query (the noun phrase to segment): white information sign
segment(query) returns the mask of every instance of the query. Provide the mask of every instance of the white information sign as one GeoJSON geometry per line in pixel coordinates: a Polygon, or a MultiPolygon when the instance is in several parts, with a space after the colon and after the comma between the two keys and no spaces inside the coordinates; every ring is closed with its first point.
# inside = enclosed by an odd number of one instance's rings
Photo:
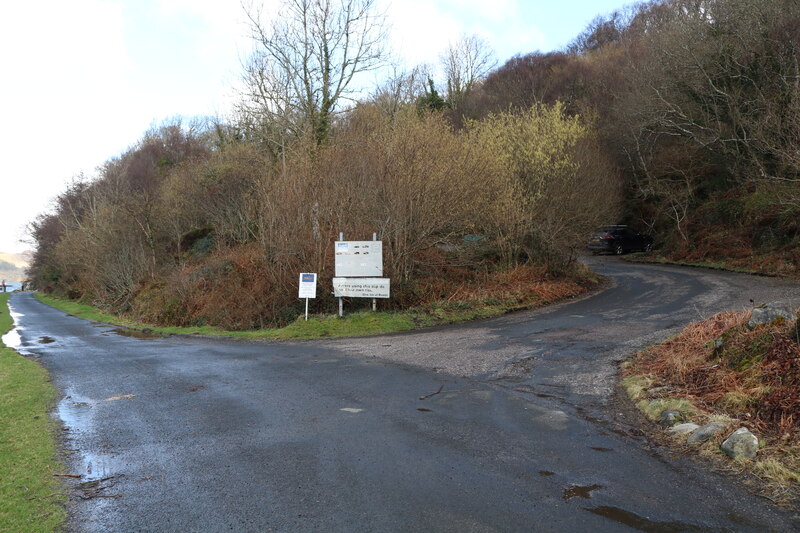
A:
{"type": "Polygon", "coordinates": [[[335,277],[333,280],[334,296],[339,297],[387,298],[390,297],[390,278],[347,278],[335,277]]]}
{"type": "Polygon", "coordinates": [[[382,241],[335,241],[335,277],[379,277],[383,275],[382,241]]]}
{"type": "Polygon", "coordinates": [[[317,277],[317,273],[301,273],[299,281],[299,298],[316,298],[317,277]]]}

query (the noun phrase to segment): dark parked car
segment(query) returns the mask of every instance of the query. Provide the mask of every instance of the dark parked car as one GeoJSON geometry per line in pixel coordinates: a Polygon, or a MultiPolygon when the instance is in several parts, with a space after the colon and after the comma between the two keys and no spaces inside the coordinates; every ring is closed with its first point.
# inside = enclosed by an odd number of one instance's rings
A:
{"type": "Polygon", "coordinates": [[[647,235],[635,232],[627,226],[623,225],[616,225],[612,226],[604,226],[596,233],[591,236],[587,248],[595,254],[603,252],[612,253],[619,255],[631,251],[651,251],[653,244],[653,238],[647,235]]]}

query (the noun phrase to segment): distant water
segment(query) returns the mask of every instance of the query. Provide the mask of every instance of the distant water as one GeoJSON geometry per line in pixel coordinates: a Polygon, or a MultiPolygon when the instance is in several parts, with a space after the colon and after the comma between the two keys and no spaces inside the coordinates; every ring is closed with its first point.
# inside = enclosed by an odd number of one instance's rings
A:
{"type": "Polygon", "coordinates": [[[21,283],[19,282],[12,282],[6,281],[6,292],[11,292],[15,290],[20,290],[21,288],[21,283]]]}

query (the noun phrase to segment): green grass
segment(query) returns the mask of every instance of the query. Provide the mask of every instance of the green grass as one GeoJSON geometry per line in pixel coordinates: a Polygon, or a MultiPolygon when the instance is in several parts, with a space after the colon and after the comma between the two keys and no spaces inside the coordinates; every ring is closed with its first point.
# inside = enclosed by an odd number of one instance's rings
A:
{"type": "Polygon", "coordinates": [[[152,326],[120,316],[106,313],[92,306],[37,293],[36,300],[80,318],[163,334],[216,335],[244,339],[289,340],[359,336],[397,332],[432,326],[459,323],[475,319],[496,317],[516,310],[535,307],[542,302],[534,301],[523,304],[498,301],[486,302],[454,303],[432,308],[425,312],[418,310],[375,312],[369,311],[350,313],[341,318],[336,315],[310,315],[307,322],[302,316],[286,327],[243,331],[231,331],[211,326],[184,327],[172,326],[152,326]]]}
{"type": "MultiPolygon", "coordinates": [[[[56,391],[50,382],[47,371],[38,364],[21,356],[15,351],[0,344],[0,531],[27,532],[49,532],[62,530],[66,519],[65,505],[67,500],[66,493],[54,474],[63,472],[63,468],[56,460],[55,424],[48,414],[56,397],[56,391]]],[[[0,332],[5,333],[14,326],[7,306],[8,294],[1,294],[0,299],[0,332]]]]}

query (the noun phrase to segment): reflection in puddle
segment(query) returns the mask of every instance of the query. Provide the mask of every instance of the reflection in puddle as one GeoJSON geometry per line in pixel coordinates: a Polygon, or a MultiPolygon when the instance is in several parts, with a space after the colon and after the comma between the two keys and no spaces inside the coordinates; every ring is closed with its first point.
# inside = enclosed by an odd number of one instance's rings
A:
{"type": "Polygon", "coordinates": [[[547,477],[555,475],[555,472],[543,470],[542,470],[538,472],[540,476],[545,476],[547,477]]]}
{"type": "MultiPolygon", "coordinates": [[[[94,415],[97,403],[89,398],[83,397],[68,389],[67,394],[59,402],[56,409],[57,414],[67,429],[76,437],[90,433],[92,430],[94,415]]],[[[105,478],[113,474],[109,456],[96,454],[82,450],[77,450],[79,459],[74,467],[75,474],[81,474],[83,481],[91,481],[105,478]]],[[[76,442],[80,444],[80,437],[76,442]]]]}
{"type": "Polygon", "coordinates": [[[591,485],[589,486],[572,486],[568,488],[563,490],[563,499],[568,500],[576,497],[585,498],[591,498],[591,492],[598,489],[603,487],[599,485],[591,485]]]}
{"type": "Polygon", "coordinates": [[[13,349],[19,351],[21,344],[21,338],[18,331],[18,328],[14,328],[8,332],[3,335],[1,339],[3,344],[8,347],[13,349]]]}
{"type": "Polygon", "coordinates": [[[603,447],[591,447],[591,449],[596,451],[603,452],[612,452],[613,450],[614,449],[603,447]]]}
{"type": "Polygon", "coordinates": [[[42,336],[38,341],[38,343],[43,344],[47,344],[55,342],[55,339],[51,337],[47,336],[42,336]]]}
{"type": "Polygon", "coordinates": [[[32,355],[22,349],[22,340],[19,331],[25,328],[20,327],[18,319],[24,316],[24,314],[16,312],[9,301],[7,304],[15,327],[3,335],[0,340],[4,345],[15,350],[21,354],[26,355],[32,355]]]}
{"type": "Polygon", "coordinates": [[[652,521],[636,514],[616,507],[606,506],[584,509],[590,512],[627,526],[637,530],[649,533],[668,533],[691,532],[704,532],[713,530],[690,524],[676,521],[672,522],[662,522],[652,521]]]}

